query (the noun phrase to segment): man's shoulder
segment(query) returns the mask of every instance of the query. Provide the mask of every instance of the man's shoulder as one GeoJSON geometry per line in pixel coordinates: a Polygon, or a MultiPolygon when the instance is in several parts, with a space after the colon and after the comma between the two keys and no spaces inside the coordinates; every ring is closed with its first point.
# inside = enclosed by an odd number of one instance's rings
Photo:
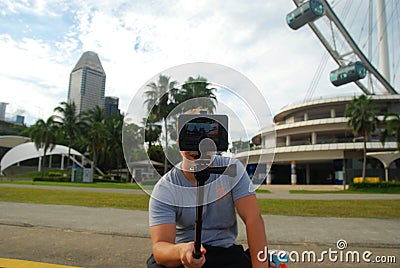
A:
{"type": "Polygon", "coordinates": [[[173,167],[173,168],[163,175],[157,183],[158,184],[168,183],[172,183],[175,185],[180,185],[181,183],[179,171],[177,167],[173,167]]]}
{"type": "Polygon", "coordinates": [[[155,184],[152,195],[158,196],[161,195],[163,196],[168,195],[172,195],[172,196],[176,195],[176,191],[180,189],[185,186],[182,180],[180,172],[178,168],[174,167],[160,178],[156,184],[155,184]]]}

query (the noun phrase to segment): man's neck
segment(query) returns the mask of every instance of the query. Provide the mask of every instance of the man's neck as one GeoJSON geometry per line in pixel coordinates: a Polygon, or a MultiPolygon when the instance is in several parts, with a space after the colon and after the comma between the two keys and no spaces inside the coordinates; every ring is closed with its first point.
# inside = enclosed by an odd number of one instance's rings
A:
{"type": "MultiPolygon", "coordinates": [[[[182,172],[187,180],[192,184],[195,185],[197,185],[197,181],[195,177],[194,172],[191,171],[191,168],[195,167],[194,166],[195,161],[189,161],[184,159],[182,162],[181,167],[182,172]]],[[[211,161],[211,159],[208,160],[211,161]]]]}

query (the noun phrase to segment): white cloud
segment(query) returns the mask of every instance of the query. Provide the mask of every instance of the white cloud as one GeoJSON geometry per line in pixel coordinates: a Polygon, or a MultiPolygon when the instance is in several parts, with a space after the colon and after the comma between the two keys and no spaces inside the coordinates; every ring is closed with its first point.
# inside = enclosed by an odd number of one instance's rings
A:
{"type": "MultiPolygon", "coordinates": [[[[8,1],[0,4],[3,9],[2,16],[9,15],[31,14],[43,20],[47,16],[58,19],[60,24],[66,24],[57,40],[37,38],[34,33],[21,32],[17,29],[11,29],[0,36],[0,55],[4,64],[0,65],[1,88],[11,88],[12,93],[5,93],[0,100],[11,103],[34,115],[38,114],[36,106],[29,105],[23,97],[32,94],[30,101],[42,105],[43,117],[47,118],[52,113],[52,109],[67,98],[69,74],[83,52],[89,50],[97,52],[107,75],[106,88],[106,95],[116,96],[120,98],[120,108],[125,112],[135,93],[146,81],[159,72],[176,65],[198,61],[213,62],[231,67],[247,76],[260,90],[275,113],[283,106],[290,102],[303,100],[322,56],[325,51],[315,35],[306,27],[294,32],[286,24],[285,15],[295,7],[292,1],[190,1],[186,0],[172,1],[105,1],[92,0],[91,1],[44,1],[8,1]],[[50,110],[46,107],[50,105],[54,105],[50,110]]],[[[337,67],[330,58],[314,96],[323,95],[337,95],[343,93],[361,92],[354,85],[338,88],[333,87],[328,80],[329,71],[337,67]]],[[[55,33],[51,25],[41,25],[48,28],[49,36],[55,33]]]]}
{"type": "MultiPolygon", "coordinates": [[[[24,38],[19,42],[15,41],[8,35],[0,35],[0,56],[5,64],[0,65],[0,73],[3,78],[27,83],[31,83],[36,86],[40,87],[40,91],[48,95],[55,95],[63,93],[65,87],[68,83],[68,71],[67,67],[54,59],[54,54],[49,45],[41,41],[28,38],[24,38]]],[[[15,91],[15,89],[2,84],[2,87],[7,89],[5,93],[7,93],[1,97],[6,98],[8,93],[15,91]]],[[[20,94],[26,93],[35,97],[35,92],[30,92],[26,91],[22,88],[18,89],[20,94]]]]}
{"type": "Polygon", "coordinates": [[[59,103],[58,99],[48,94],[32,82],[27,82],[14,79],[9,79],[4,77],[0,77],[0,84],[6,89],[12,89],[10,90],[5,90],[2,94],[2,101],[9,103],[7,107],[7,114],[11,115],[15,115],[20,112],[23,114],[18,114],[25,116],[26,122],[34,123],[39,118],[47,119],[51,115],[53,114],[53,109],[60,104],[59,103]]]}

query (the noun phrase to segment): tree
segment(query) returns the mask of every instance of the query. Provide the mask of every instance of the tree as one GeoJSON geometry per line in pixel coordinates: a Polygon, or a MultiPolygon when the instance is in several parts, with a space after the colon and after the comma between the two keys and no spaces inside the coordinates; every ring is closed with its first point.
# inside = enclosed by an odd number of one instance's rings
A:
{"type": "Polygon", "coordinates": [[[147,118],[143,118],[142,125],[143,123],[144,129],[144,139],[148,144],[149,148],[152,147],[154,142],[159,141],[160,136],[162,131],[162,129],[160,125],[156,124],[157,122],[154,115],[150,114],[147,118]]]}
{"type": "MultiPolygon", "coordinates": [[[[146,125],[147,130],[146,133],[146,142],[155,141],[154,135],[157,129],[154,128],[156,122],[163,121],[164,128],[165,150],[169,150],[168,143],[168,132],[175,128],[168,125],[167,119],[172,116],[171,112],[179,105],[183,105],[179,112],[184,112],[188,110],[199,107],[206,108],[211,113],[215,110],[217,100],[215,94],[212,92],[216,89],[210,87],[210,83],[208,83],[206,78],[198,76],[197,78],[189,77],[186,82],[182,85],[181,89],[176,88],[177,82],[175,81],[170,82],[170,77],[162,75],[160,75],[157,83],[151,83],[147,85],[150,89],[144,93],[147,98],[144,103],[146,105],[149,112],[149,117],[147,121],[151,126],[146,125]],[[187,105],[183,104],[190,99],[196,99],[195,107],[192,102],[187,105]]],[[[167,169],[167,156],[164,159],[164,173],[167,169]]],[[[177,137],[174,134],[170,137],[177,137]]]]}
{"type": "Polygon", "coordinates": [[[100,153],[105,146],[105,143],[108,135],[104,123],[104,109],[98,106],[90,110],[86,111],[83,115],[83,119],[86,124],[85,131],[85,135],[87,143],[89,150],[92,154],[92,164],[91,166],[93,170],[97,165],[97,161],[100,153]]]}
{"type": "Polygon", "coordinates": [[[29,134],[30,137],[34,143],[37,150],[43,148],[43,159],[41,163],[41,167],[42,177],[44,176],[44,164],[46,157],[46,155],[49,150],[52,151],[56,145],[56,143],[58,132],[58,126],[54,119],[53,115],[45,121],[42,119],[37,120],[35,124],[30,127],[29,134]]]}
{"type": "MultiPolygon", "coordinates": [[[[149,117],[154,116],[154,121],[163,121],[164,125],[165,143],[165,149],[169,148],[168,147],[168,127],[167,118],[172,110],[176,107],[176,103],[174,101],[174,97],[175,87],[177,83],[176,81],[170,81],[170,77],[164,75],[160,75],[157,83],[152,82],[146,86],[151,88],[144,93],[147,98],[144,103],[147,107],[149,113],[149,117]]],[[[164,161],[164,172],[168,171],[167,170],[167,159],[165,156],[164,161]]]]}
{"type": "Polygon", "coordinates": [[[105,120],[105,129],[107,134],[106,146],[104,146],[105,159],[109,158],[108,161],[104,161],[106,165],[107,163],[110,170],[114,166],[119,170],[122,166],[123,153],[122,144],[122,129],[124,116],[119,113],[113,113],[110,117],[105,120]]]}
{"type": "Polygon", "coordinates": [[[362,95],[358,97],[354,97],[350,103],[346,105],[344,116],[349,118],[348,122],[348,126],[352,129],[354,136],[363,136],[363,164],[362,175],[363,181],[365,181],[366,165],[366,158],[367,148],[366,144],[370,133],[376,129],[378,122],[377,116],[378,114],[378,108],[374,105],[373,100],[365,95],[362,95]]]}
{"type": "Polygon", "coordinates": [[[88,110],[85,112],[84,112],[83,116],[86,121],[86,122],[93,123],[97,122],[99,123],[103,123],[105,119],[105,115],[103,107],[97,106],[92,109],[88,110]]]}
{"type": "Polygon", "coordinates": [[[390,112],[385,115],[385,116],[383,121],[386,127],[385,128],[381,134],[381,142],[384,144],[387,138],[393,135],[397,144],[397,148],[400,152],[400,115],[394,112],[390,112]]]}
{"type": "Polygon", "coordinates": [[[144,152],[143,145],[144,128],[139,126],[134,123],[129,123],[125,122],[124,128],[123,145],[125,155],[126,159],[125,159],[127,163],[130,163],[134,161],[146,159],[146,155],[142,156],[144,154],[140,153],[139,156],[136,152],[141,151],[139,152],[144,152]]]}
{"type": "Polygon", "coordinates": [[[53,110],[61,115],[55,115],[54,117],[60,124],[63,132],[67,140],[68,150],[68,164],[70,161],[72,143],[76,138],[83,126],[82,122],[79,115],[77,113],[76,106],[74,102],[61,102],[59,106],[53,110]]]}
{"type": "Polygon", "coordinates": [[[213,92],[215,88],[210,87],[210,83],[208,83],[206,78],[199,76],[197,78],[189,77],[186,82],[182,86],[182,87],[174,96],[177,103],[182,104],[186,101],[193,99],[197,99],[195,108],[191,102],[189,107],[183,105],[183,112],[191,109],[200,107],[207,109],[209,113],[214,112],[216,108],[217,98],[213,92]]]}

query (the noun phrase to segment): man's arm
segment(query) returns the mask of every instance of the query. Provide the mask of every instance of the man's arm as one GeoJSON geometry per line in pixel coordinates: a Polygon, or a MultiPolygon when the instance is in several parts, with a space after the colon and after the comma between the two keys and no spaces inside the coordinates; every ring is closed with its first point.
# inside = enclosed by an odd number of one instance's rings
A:
{"type": "Polygon", "coordinates": [[[194,242],[175,244],[176,225],[172,223],[167,224],[162,224],[149,227],[152,240],[152,251],[155,259],[158,264],[168,267],[175,267],[179,266],[183,264],[186,267],[191,267],[195,268],[200,267],[205,263],[205,259],[204,255],[206,250],[202,249],[202,257],[199,259],[194,259],[192,255],[194,248],[194,242]]]}
{"type": "Polygon", "coordinates": [[[252,263],[252,268],[257,268],[261,267],[265,268],[269,267],[268,264],[268,259],[264,262],[259,261],[257,256],[259,251],[264,251],[267,246],[267,242],[265,229],[264,222],[261,216],[255,194],[236,199],[235,204],[236,208],[239,215],[244,222],[246,226],[246,231],[247,237],[252,263]]]}

